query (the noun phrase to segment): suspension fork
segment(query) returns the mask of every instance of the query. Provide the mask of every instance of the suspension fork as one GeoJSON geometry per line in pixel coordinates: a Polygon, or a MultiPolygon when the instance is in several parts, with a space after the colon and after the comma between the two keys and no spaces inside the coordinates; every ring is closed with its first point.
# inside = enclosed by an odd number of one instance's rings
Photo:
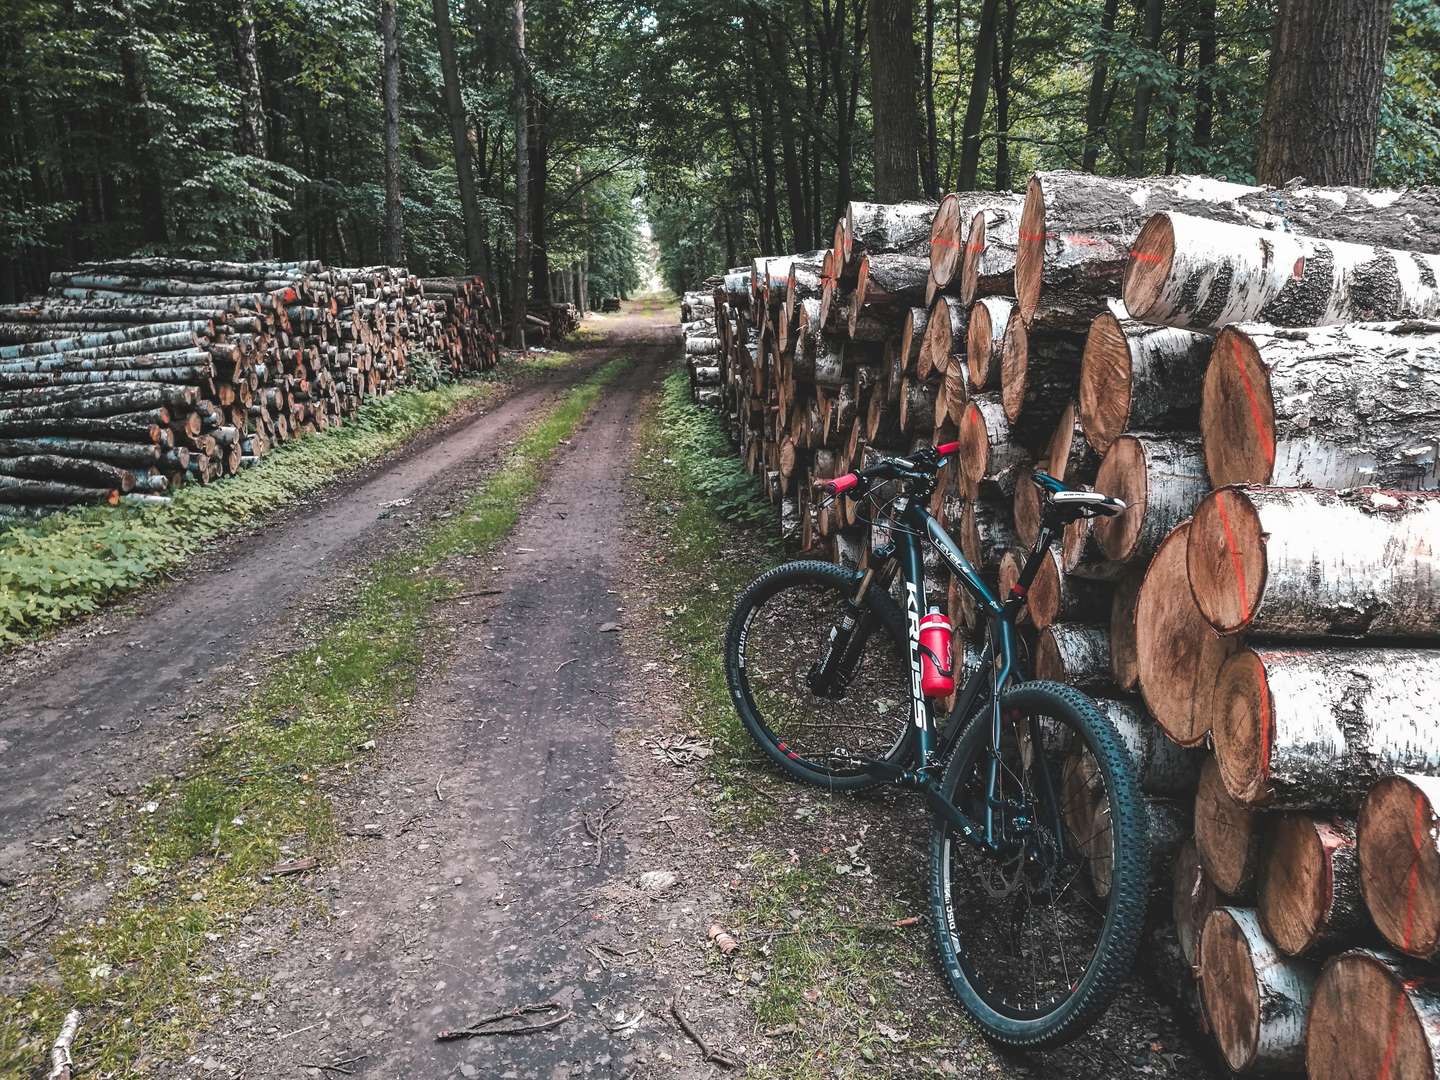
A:
{"type": "Polygon", "coordinates": [[[823,651],[806,678],[813,692],[823,696],[844,690],[860,661],[864,648],[875,628],[878,617],[865,601],[868,591],[877,584],[886,589],[895,572],[894,564],[888,562],[878,568],[869,567],[854,592],[847,600],[837,623],[832,626],[823,651]]]}

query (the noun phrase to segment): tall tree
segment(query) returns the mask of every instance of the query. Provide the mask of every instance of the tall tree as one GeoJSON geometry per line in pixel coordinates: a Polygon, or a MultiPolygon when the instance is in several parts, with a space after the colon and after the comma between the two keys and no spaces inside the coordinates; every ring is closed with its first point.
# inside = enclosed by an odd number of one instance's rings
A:
{"type": "Polygon", "coordinates": [[[1009,149],[1010,103],[1015,34],[1017,14],[1017,0],[1004,0],[1004,10],[994,62],[994,83],[996,106],[996,136],[994,186],[996,190],[1009,190],[1012,185],[1012,173],[1009,149]]]}
{"type": "MultiPolygon", "coordinates": [[[[962,143],[957,185],[960,190],[972,190],[976,187],[981,147],[983,118],[988,97],[995,50],[998,19],[999,0],[982,0],[980,19],[975,41],[972,74],[962,133],[962,143]]],[[[957,47],[959,38],[957,25],[957,47]]]]}
{"type": "Polygon", "coordinates": [[[529,226],[529,161],[528,138],[529,116],[529,67],[525,49],[525,0],[513,0],[510,48],[513,77],[513,109],[515,136],[515,178],[514,245],[512,272],[512,320],[511,345],[516,348],[524,349],[530,255],[529,226]]]}
{"type": "Polygon", "coordinates": [[[1209,149],[1212,140],[1214,107],[1214,83],[1217,61],[1216,0],[1201,0],[1196,16],[1197,56],[1197,70],[1195,84],[1195,103],[1192,142],[1196,148],[1209,149]]]}
{"type": "Polygon", "coordinates": [[[1393,0],[1279,0],[1260,136],[1256,174],[1261,183],[1282,184],[1299,175],[1315,185],[1367,185],[1374,165],[1387,41],[1393,0]]]}
{"type": "Polygon", "coordinates": [[[894,202],[913,198],[919,194],[918,165],[917,108],[913,14],[913,0],[869,0],[869,31],[872,119],[874,139],[874,192],[880,202],[894,202]]]}
{"type": "Polygon", "coordinates": [[[1114,30],[1120,0],[1105,0],[1099,25],[1099,39],[1096,44],[1091,77],[1087,95],[1084,143],[1082,153],[1082,169],[1094,172],[1101,148],[1101,129],[1105,119],[1110,37],[1114,30]]]}
{"type": "Polygon", "coordinates": [[[923,157],[922,179],[924,192],[928,197],[938,198],[940,191],[938,164],[938,136],[935,103],[934,46],[934,29],[935,17],[934,0],[925,0],[925,14],[923,68],[922,72],[925,116],[925,139],[923,157]]]}
{"type": "Polygon", "coordinates": [[[133,150],[137,157],[140,182],[138,198],[142,238],[148,244],[164,244],[168,233],[165,214],[164,187],[152,139],[150,115],[151,109],[147,72],[141,53],[135,48],[133,36],[138,30],[135,13],[129,0],[123,0],[117,8],[123,22],[119,30],[119,61],[129,107],[129,131],[133,150]]]}
{"type": "Polygon", "coordinates": [[[794,91],[789,76],[789,60],[782,37],[782,29],[778,18],[766,17],[766,28],[770,62],[768,66],[780,105],[778,112],[783,164],[791,230],[791,250],[799,251],[809,247],[811,230],[795,130],[794,111],[789,107],[794,91]]]}
{"type": "Polygon", "coordinates": [[[465,230],[467,269],[470,273],[490,276],[489,255],[483,220],[480,214],[474,175],[473,156],[469,138],[469,127],[461,91],[449,4],[449,0],[432,0],[438,47],[457,178],[465,230]]]}
{"type": "Polygon", "coordinates": [[[401,198],[400,161],[400,34],[395,0],[381,0],[380,25],[383,53],[384,147],[385,214],[382,238],[382,257],[389,266],[404,265],[404,234],[401,198]]]}
{"type": "MultiPolygon", "coordinates": [[[[257,45],[257,34],[251,0],[240,0],[232,30],[233,43],[239,79],[240,112],[237,143],[240,153],[255,158],[267,158],[267,126],[257,45]]],[[[270,225],[262,220],[257,223],[255,255],[268,258],[272,250],[270,225]]]]}
{"type": "MultiPolygon", "coordinates": [[[[1142,175],[1145,171],[1145,152],[1148,140],[1149,114],[1154,91],[1153,77],[1143,72],[1137,80],[1129,152],[1127,162],[1128,171],[1133,175],[1142,175]]],[[[1162,0],[1144,0],[1142,38],[1145,49],[1153,55],[1158,48],[1163,28],[1164,5],[1162,0]]]]}

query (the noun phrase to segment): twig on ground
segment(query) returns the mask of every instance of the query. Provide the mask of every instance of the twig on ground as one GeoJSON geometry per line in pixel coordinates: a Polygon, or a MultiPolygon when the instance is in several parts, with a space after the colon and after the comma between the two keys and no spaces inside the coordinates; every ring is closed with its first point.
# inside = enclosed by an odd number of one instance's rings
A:
{"type": "Polygon", "coordinates": [[[354,1070],[344,1067],[365,1059],[369,1054],[362,1054],[346,1059],[340,1059],[332,1063],[325,1063],[311,1062],[301,1063],[299,1067],[317,1069],[328,1072],[334,1072],[346,1075],[354,1075],[354,1070]]]}
{"type": "Polygon", "coordinates": [[[712,1050],[680,1009],[677,997],[670,1000],[670,1012],[679,1025],[682,1031],[701,1051],[702,1059],[728,1069],[736,1067],[737,1062],[726,1054],[712,1050]]]}
{"type": "Polygon", "coordinates": [[[438,801],[443,802],[444,798],[441,792],[441,783],[443,776],[436,779],[435,790],[436,796],[438,801]]]}
{"type": "Polygon", "coordinates": [[[565,667],[577,661],[579,657],[573,657],[559,664],[555,670],[556,674],[565,667]]]}
{"type": "Polygon", "coordinates": [[[603,857],[603,840],[606,827],[608,823],[608,816],[624,802],[626,797],[623,795],[601,813],[594,827],[592,827],[588,817],[584,818],[584,822],[586,830],[596,842],[596,852],[593,865],[599,866],[603,857]]]}
{"type": "Polygon", "coordinates": [[[50,911],[41,918],[15,935],[15,940],[22,942],[48,925],[57,916],[60,904],[57,897],[53,902],[50,911]]]}
{"type": "Polygon", "coordinates": [[[517,1019],[525,1015],[560,1010],[561,1006],[557,1001],[551,1001],[530,1003],[514,1007],[477,1020],[463,1028],[443,1030],[435,1035],[436,1041],[448,1041],[467,1038],[506,1035],[523,1035],[554,1029],[573,1017],[573,1011],[567,1009],[558,1016],[537,1023],[508,1027],[488,1027],[501,1021],[517,1019]]]}
{"type": "Polygon", "coordinates": [[[77,1034],[82,1015],[78,1009],[72,1009],[66,1016],[51,1049],[50,1070],[46,1080],[71,1080],[73,1063],[70,1051],[77,1034]]]}
{"type": "Polygon", "coordinates": [[[480,589],[461,593],[444,599],[450,601],[454,601],[467,598],[500,595],[505,591],[501,589],[480,589]]]}

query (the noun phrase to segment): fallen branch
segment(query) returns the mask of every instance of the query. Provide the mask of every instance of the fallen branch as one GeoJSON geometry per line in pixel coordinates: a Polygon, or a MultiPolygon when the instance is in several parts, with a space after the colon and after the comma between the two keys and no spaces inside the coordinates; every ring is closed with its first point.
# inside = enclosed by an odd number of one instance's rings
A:
{"type": "Polygon", "coordinates": [[[601,813],[593,829],[587,816],[584,820],[585,827],[596,843],[596,850],[594,865],[599,866],[603,857],[603,839],[605,830],[608,823],[608,816],[626,800],[623,795],[601,813]]]}
{"type": "Polygon", "coordinates": [[[46,1080],[68,1080],[72,1077],[73,1061],[70,1050],[76,1037],[81,1020],[81,1012],[77,1009],[72,1009],[66,1016],[59,1033],[51,1049],[51,1067],[46,1080]]]}
{"type": "Polygon", "coordinates": [[[523,1035],[554,1029],[573,1017],[573,1011],[565,1010],[562,1014],[551,1019],[532,1024],[526,1024],[512,1027],[492,1028],[487,1026],[506,1020],[513,1020],[529,1014],[559,1010],[561,1006],[554,1001],[525,1004],[482,1018],[461,1029],[444,1030],[436,1034],[436,1041],[450,1041],[460,1039],[498,1035],[523,1035]]]}
{"type": "Polygon", "coordinates": [[[678,998],[672,998],[670,1002],[670,1012],[679,1025],[682,1031],[700,1050],[704,1061],[711,1062],[725,1068],[735,1068],[738,1063],[726,1054],[711,1049],[691,1023],[680,1010],[678,998]]]}
{"type": "Polygon", "coordinates": [[[316,1069],[327,1072],[334,1072],[346,1075],[354,1075],[354,1070],[344,1067],[362,1060],[369,1055],[361,1054],[348,1059],[341,1059],[329,1064],[315,1062],[301,1063],[299,1067],[316,1069]]]}

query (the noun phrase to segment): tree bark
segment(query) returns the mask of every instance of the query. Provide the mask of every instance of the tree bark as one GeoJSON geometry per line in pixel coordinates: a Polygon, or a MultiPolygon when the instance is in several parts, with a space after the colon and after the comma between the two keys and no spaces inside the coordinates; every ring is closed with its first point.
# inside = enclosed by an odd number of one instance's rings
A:
{"type": "Polygon", "coordinates": [[[385,208],[382,247],[382,257],[389,266],[401,266],[405,263],[400,170],[400,31],[396,0],[380,0],[380,32],[383,53],[384,155],[385,208]]]}
{"type": "Polygon", "coordinates": [[[1200,977],[1203,997],[1215,1040],[1228,1066],[1236,1072],[1286,1072],[1298,1070],[1304,1065],[1306,1018],[1319,969],[1306,961],[1285,959],[1265,936],[1254,910],[1219,906],[1207,917],[1200,943],[1200,977]]]}
{"type": "MultiPolygon", "coordinates": [[[[1082,153],[1082,168],[1087,172],[1093,172],[1102,148],[1101,133],[1105,115],[1105,106],[1108,65],[1108,55],[1102,48],[1096,50],[1087,96],[1085,119],[1085,135],[1082,153]]],[[[1107,39],[1113,32],[1120,0],[1105,0],[1099,27],[1101,39],[1107,39]]]]}
{"type": "Polygon", "coordinates": [[[1014,269],[1018,242],[1019,222],[1023,201],[1019,196],[1014,196],[1011,202],[976,212],[967,224],[960,274],[960,297],[969,304],[982,296],[1011,296],[1014,291],[1014,269]]]}
{"type": "Polygon", "coordinates": [[[1433,738],[1433,702],[1440,687],[1440,650],[1385,648],[1273,648],[1252,645],[1229,658],[1216,681],[1214,745],[1224,785],[1237,800],[1254,808],[1343,810],[1357,807],[1374,781],[1394,773],[1440,774],[1440,749],[1433,738]]]}
{"type": "Polygon", "coordinates": [[[1082,336],[1064,330],[1052,331],[1029,325],[1017,308],[1013,308],[1004,336],[1001,371],[1001,395],[1009,418],[1016,427],[1017,436],[1028,442],[1047,439],[1066,404],[1073,399],[1078,388],[1084,343],[1082,336]]]}
{"type": "MultiPolygon", "coordinates": [[[[1137,79],[1128,162],[1128,170],[1131,175],[1138,176],[1146,174],[1145,153],[1148,141],[1149,110],[1155,87],[1143,74],[1137,79]]],[[[1158,59],[1158,49],[1163,26],[1164,5],[1163,0],[1144,0],[1144,13],[1142,39],[1144,47],[1158,59]]]]}
{"type": "Polygon", "coordinates": [[[1112,305],[1112,309],[1096,317],[1086,337],[1081,366],[1079,393],[1080,420],[1089,445],[1103,455],[1125,431],[1168,432],[1193,432],[1198,430],[1202,384],[1214,341],[1209,335],[1178,329],[1158,327],[1127,318],[1122,305],[1112,305]]]}
{"type": "Polygon", "coordinates": [[[1432,968],[1368,949],[1354,949],[1328,962],[1315,988],[1304,1063],[1311,1077],[1431,1078],[1440,1075],[1440,992],[1432,968]]]}
{"type": "Polygon", "coordinates": [[[1428,489],[1440,486],[1440,321],[1284,329],[1259,325],[1227,327],[1217,338],[1204,380],[1200,421],[1208,468],[1214,484],[1261,483],[1339,488],[1377,483],[1387,487],[1428,489]]]}
{"type": "Polygon", "coordinates": [[[1258,147],[1256,174],[1263,183],[1283,184],[1298,176],[1319,184],[1369,184],[1373,169],[1385,68],[1385,58],[1393,0],[1279,0],[1258,147]]]}
{"type": "Polygon", "coordinates": [[[1359,813],[1357,838],[1360,885],[1373,924],[1393,947],[1409,955],[1428,960],[1440,952],[1440,778],[1414,775],[1388,777],[1378,782],[1367,795],[1359,813]]]}
{"type": "Polygon", "coordinates": [[[999,390],[1001,383],[1005,336],[1014,307],[1013,301],[1007,297],[989,296],[975,301],[967,314],[966,360],[971,389],[979,392],[999,390]]]}
{"type": "Polygon", "coordinates": [[[961,444],[957,462],[962,494],[970,499],[983,492],[1009,499],[1032,461],[1031,455],[1011,437],[1010,425],[998,395],[974,395],[967,404],[963,419],[958,422],[958,440],[961,444]]]}
{"type": "Polygon", "coordinates": [[[874,184],[877,201],[896,203],[919,195],[916,119],[916,80],[914,62],[913,0],[869,0],[869,36],[871,75],[871,97],[874,137],[874,184]]]}
{"type": "Polygon", "coordinates": [[[1035,649],[1033,665],[1035,678],[1064,683],[1088,692],[1113,691],[1110,669],[1109,636],[1104,626],[1065,622],[1049,624],[1040,632],[1035,649]]]}
{"type": "Polygon", "coordinates": [[[1216,887],[1207,874],[1193,838],[1184,842],[1176,855],[1171,881],[1172,911],[1176,937],[1184,962],[1188,969],[1187,976],[1193,979],[1193,969],[1198,962],[1198,945],[1203,924],[1218,902],[1216,887]]]}

